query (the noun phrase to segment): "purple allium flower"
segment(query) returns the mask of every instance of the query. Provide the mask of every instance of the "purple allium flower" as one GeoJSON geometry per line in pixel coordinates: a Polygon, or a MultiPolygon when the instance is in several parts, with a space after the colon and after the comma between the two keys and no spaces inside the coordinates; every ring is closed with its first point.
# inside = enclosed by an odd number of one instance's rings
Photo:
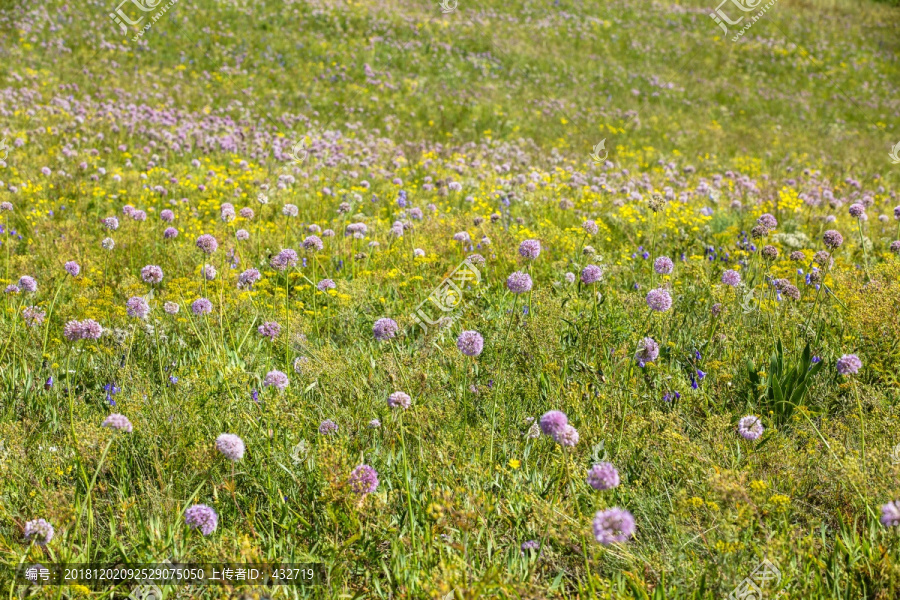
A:
{"type": "Polygon", "coordinates": [[[659,344],[651,337],[645,337],[639,342],[637,351],[635,355],[635,360],[643,363],[655,361],[659,355],[659,344]]]}
{"type": "Polygon", "coordinates": [[[128,418],[123,415],[117,413],[109,414],[102,423],[102,427],[109,427],[109,428],[130,433],[133,431],[133,427],[128,418]]]}
{"type": "Polygon", "coordinates": [[[844,240],[842,236],[839,231],[833,230],[827,230],[823,235],[823,241],[826,247],[832,250],[836,249],[842,245],[844,240]]]}
{"type": "Polygon", "coordinates": [[[477,253],[474,253],[467,256],[467,260],[474,265],[481,266],[486,263],[485,259],[482,255],[477,253]]]}
{"type": "Polygon", "coordinates": [[[411,403],[411,399],[409,395],[401,391],[396,391],[388,396],[387,403],[390,408],[397,408],[408,409],[411,403]]]}
{"type": "Polygon", "coordinates": [[[41,546],[47,546],[54,536],[54,529],[51,524],[42,518],[30,521],[26,522],[24,529],[24,536],[27,541],[32,541],[41,546]]]}
{"type": "Polygon", "coordinates": [[[251,268],[241,273],[238,277],[238,286],[242,288],[249,287],[253,285],[257,281],[260,279],[260,273],[256,268],[251,268]]]}
{"type": "Polygon", "coordinates": [[[322,421],[318,428],[318,432],[322,435],[329,435],[338,432],[338,426],[335,422],[330,419],[325,419],[327,420],[322,421]]]}
{"type": "Polygon", "coordinates": [[[880,522],[886,527],[896,526],[900,525],[900,501],[892,501],[882,505],[880,522]]]}
{"type": "Polygon", "coordinates": [[[266,387],[275,387],[278,391],[283,391],[289,386],[289,380],[286,374],[278,370],[272,370],[267,373],[262,384],[266,387]]]}
{"type": "Polygon", "coordinates": [[[272,342],[279,335],[281,331],[281,326],[276,322],[272,321],[270,322],[266,322],[258,327],[258,331],[261,336],[269,338],[272,342]]]}
{"type": "Polygon", "coordinates": [[[248,231],[244,229],[240,229],[235,232],[235,237],[240,241],[248,240],[250,237],[250,235],[248,231]]]}
{"type": "Polygon", "coordinates": [[[201,276],[208,281],[211,281],[215,279],[217,275],[217,271],[213,265],[208,264],[204,264],[201,270],[201,276]]]}
{"type": "Polygon", "coordinates": [[[178,313],[180,308],[178,304],[174,302],[168,301],[170,302],[165,302],[163,307],[164,311],[168,314],[173,315],[178,313]]]}
{"type": "Polygon", "coordinates": [[[776,218],[772,215],[768,213],[763,213],[757,220],[757,224],[765,227],[769,230],[777,228],[778,224],[776,218]]]}
{"type": "Polygon", "coordinates": [[[81,268],[77,262],[73,261],[67,261],[64,266],[65,271],[73,277],[77,277],[80,272],[81,268]]]}
{"type": "Polygon", "coordinates": [[[29,276],[21,276],[18,282],[18,286],[23,292],[33,293],[37,291],[37,284],[35,279],[29,276]]]}
{"type": "Polygon", "coordinates": [[[156,265],[148,265],[141,269],[141,276],[144,281],[151,284],[157,284],[161,282],[164,275],[162,269],[156,265]]]}
{"type": "Polygon", "coordinates": [[[757,239],[767,236],[769,233],[769,229],[763,225],[760,224],[753,227],[750,232],[752,238],[757,239]]]}
{"type": "Polygon", "coordinates": [[[28,326],[35,327],[43,323],[43,322],[46,317],[46,312],[38,307],[34,306],[23,308],[23,318],[28,326]]]}
{"type": "Polygon", "coordinates": [[[626,542],[634,535],[636,529],[634,519],[630,512],[617,506],[606,510],[597,512],[593,520],[593,531],[595,539],[600,543],[604,545],[626,542]]]}
{"type": "Polygon", "coordinates": [[[199,529],[203,536],[207,536],[211,534],[216,530],[218,521],[218,516],[215,510],[210,506],[203,504],[194,504],[185,511],[185,523],[192,529],[199,529]]]}
{"type": "Polygon", "coordinates": [[[853,203],[849,208],[849,213],[852,217],[859,218],[865,214],[865,205],[858,203],[853,203]]]}
{"type": "Polygon", "coordinates": [[[646,300],[648,306],[653,310],[657,312],[664,312],[670,309],[672,305],[672,299],[668,292],[662,288],[657,288],[647,293],[646,300]]]}
{"type": "Polygon", "coordinates": [[[102,240],[101,245],[105,250],[110,251],[114,248],[115,244],[114,240],[111,238],[107,237],[102,240]]]}
{"type": "Polygon", "coordinates": [[[75,320],[71,320],[65,325],[64,330],[64,337],[70,341],[74,341],[82,339],[81,333],[82,331],[81,322],[75,320]]]}
{"type": "Polygon", "coordinates": [[[221,220],[225,222],[229,222],[234,219],[236,215],[234,206],[230,203],[223,203],[220,207],[220,214],[221,220]]]}
{"type": "Polygon", "coordinates": [[[761,253],[764,259],[769,260],[774,260],[778,257],[779,253],[778,249],[774,246],[770,245],[767,245],[762,248],[761,253]]]}
{"type": "Polygon", "coordinates": [[[734,287],[738,286],[741,282],[741,276],[739,272],[734,270],[726,270],[723,274],[721,278],[722,283],[729,286],[734,287]]]}
{"type": "Polygon", "coordinates": [[[533,550],[537,551],[540,550],[540,543],[536,540],[530,540],[522,543],[520,547],[521,551],[523,554],[528,551],[533,550]]]}
{"type": "Polygon", "coordinates": [[[289,267],[295,266],[298,261],[298,254],[292,249],[283,249],[271,259],[270,264],[272,267],[279,271],[283,271],[289,267]]]}
{"type": "Polygon", "coordinates": [[[173,227],[169,227],[164,230],[163,235],[164,239],[172,239],[178,236],[179,233],[177,229],[173,227]]]}
{"type": "Polygon", "coordinates": [[[143,210],[135,210],[130,215],[133,220],[137,221],[142,222],[146,220],[147,216],[146,212],[143,210]]]}
{"type": "Polygon", "coordinates": [[[103,225],[108,229],[113,231],[118,229],[119,225],[118,218],[114,216],[110,216],[102,220],[103,225]]]}
{"type": "Polygon", "coordinates": [[[569,284],[575,283],[576,279],[576,278],[575,274],[571,272],[567,272],[564,276],[565,281],[569,284]]]}
{"type": "Polygon", "coordinates": [[[223,433],[216,440],[215,444],[218,451],[229,460],[234,461],[238,461],[244,456],[245,450],[245,445],[242,439],[235,434],[223,433]]]}
{"type": "Polygon", "coordinates": [[[522,271],[516,271],[509,276],[506,283],[509,290],[513,293],[517,294],[527,292],[532,289],[532,279],[528,274],[522,271]]]}
{"type": "Polygon", "coordinates": [[[208,299],[204,298],[200,298],[192,302],[191,309],[194,314],[198,316],[211,313],[213,309],[213,305],[208,299]]]}
{"type": "Polygon", "coordinates": [[[900,240],[892,241],[889,247],[890,251],[891,251],[897,254],[900,254],[900,240]]]}
{"type": "Polygon", "coordinates": [[[13,205],[9,202],[3,202],[1,203],[0,204],[0,212],[11,211],[13,210],[13,205]]]}
{"type": "Polygon", "coordinates": [[[381,423],[379,419],[376,418],[371,420],[368,424],[368,427],[374,429],[381,427],[381,423]]]}
{"type": "Polygon", "coordinates": [[[723,308],[721,303],[715,303],[711,308],[711,314],[713,317],[717,317],[721,313],[722,309],[723,308]]]}
{"type": "Polygon", "coordinates": [[[218,243],[215,237],[209,234],[201,234],[196,241],[196,246],[203,252],[207,254],[212,254],[218,249],[218,243]]]}
{"type": "Polygon", "coordinates": [[[537,258],[541,251],[541,246],[539,241],[534,239],[529,239],[522,241],[519,247],[519,254],[526,259],[533,260],[537,258]]]}
{"type": "Polygon", "coordinates": [[[464,355],[472,357],[480,355],[483,349],[484,340],[480,333],[471,330],[467,330],[460,333],[457,340],[457,347],[464,355]]]}
{"type": "Polygon", "coordinates": [[[169,209],[163,209],[160,214],[160,219],[164,222],[169,223],[173,222],[175,216],[173,211],[169,209]]]}
{"type": "Polygon", "coordinates": [[[589,264],[581,271],[581,281],[586,284],[592,284],[599,281],[602,277],[603,273],[602,268],[593,264],[589,264]]]}
{"type": "Polygon", "coordinates": [[[335,282],[331,279],[326,278],[317,283],[317,289],[320,291],[325,292],[328,290],[337,288],[335,282]]]}
{"type": "Polygon", "coordinates": [[[312,235],[305,238],[302,242],[304,249],[314,251],[321,251],[324,247],[323,241],[317,235],[312,235]]]}
{"type": "Polygon", "coordinates": [[[738,424],[738,432],[744,439],[752,441],[757,439],[764,433],[764,428],[759,418],[753,415],[749,415],[741,418],[738,424]]]}
{"type": "Polygon", "coordinates": [[[551,410],[542,415],[539,422],[541,431],[546,435],[552,436],[563,429],[568,423],[567,417],[563,412],[556,410],[551,410]]]}
{"type": "Polygon", "coordinates": [[[420,258],[425,256],[425,252],[423,249],[419,248],[415,248],[413,252],[414,259],[415,258],[420,258]]]}
{"type": "Polygon", "coordinates": [[[593,465],[587,474],[587,483],[593,488],[601,491],[608,490],[616,487],[621,483],[617,469],[610,463],[604,462],[593,465]]]}
{"type": "Polygon", "coordinates": [[[377,471],[369,465],[361,464],[352,470],[348,482],[351,489],[354,493],[362,495],[375,492],[379,483],[377,471]]]}
{"type": "Polygon", "coordinates": [[[594,235],[598,233],[598,226],[594,220],[586,220],[582,225],[583,230],[590,235],[594,235]]]}
{"type": "Polygon", "coordinates": [[[296,217],[299,211],[296,205],[290,204],[285,204],[282,209],[282,214],[286,216],[292,217],[296,217]]]}
{"type": "Polygon", "coordinates": [[[373,334],[376,340],[381,341],[386,341],[395,337],[399,329],[398,325],[393,319],[387,318],[381,318],[376,321],[373,326],[373,334]]]}
{"type": "Polygon", "coordinates": [[[790,253],[789,259],[795,262],[805,262],[805,255],[803,251],[798,250],[790,253]]]}
{"type": "Polygon", "coordinates": [[[659,274],[668,274],[672,273],[674,267],[674,263],[669,257],[661,256],[654,261],[654,270],[659,274]]]}
{"type": "Polygon", "coordinates": [[[572,426],[568,424],[552,435],[553,439],[562,446],[567,447],[573,447],[579,442],[579,432],[572,426]]]}
{"type": "Polygon", "coordinates": [[[861,367],[862,369],[862,363],[858,356],[854,354],[847,354],[849,355],[844,355],[837,361],[836,366],[838,373],[843,376],[856,374],[861,367]]]}
{"type": "Polygon", "coordinates": [[[142,319],[146,318],[150,311],[150,308],[145,299],[141,297],[136,296],[130,298],[126,303],[127,312],[128,316],[142,319]]]}
{"type": "Polygon", "coordinates": [[[240,209],[239,214],[241,217],[247,220],[251,220],[254,218],[255,214],[254,210],[249,207],[245,207],[240,209]]]}
{"type": "Polygon", "coordinates": [[[800,290],[792,284],[788,283],[780,291],[784,296],[791,300],[795,300],[796,301],[800,300],[801,296],[800,290]]]}
{"type": "Polygon", "coordinates": [[[453,235],[452,239],[459,242],[463,243],[467,243],[471,241],[470,235],[466,231],[461,231],[453,235]]]}

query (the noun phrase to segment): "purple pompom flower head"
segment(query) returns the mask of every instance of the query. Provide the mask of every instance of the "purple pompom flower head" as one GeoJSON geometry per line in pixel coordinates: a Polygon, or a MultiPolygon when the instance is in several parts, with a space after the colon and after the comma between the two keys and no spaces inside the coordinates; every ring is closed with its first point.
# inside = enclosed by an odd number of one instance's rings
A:
{"type": "Polygon", "coordinates": [[[659,357],[659,345],[652,337],[644,337],[639,343],[637,351],[635,355],[635,360],[641,363],[653,362],[659,357]]]}
{"type": "Polygon", "coordinates": [[[634,534],[636,529],[634,519],[630,512],[617,506],[606,510],[597,512],[593,520],[593,531],[595,539],[600,543],[604,545],[609,545],[615,543],[622,543],[628,541],[634,534]]]}
{"type": "Polygon", "coordinates": [[[581,271],[581,281],[585,284],[592,284],[598,282],[602,278],[603,272],[600,266],[589,264],[581,271]]]}
{"type": "Polygon", "coordinates": [[[885,527],[900,526],[900,501],[892,501],[881,506],[881,516],[880,521],[885,527]]]}
{"type": "Polygon", "coordinates": [[[35,306],[31,306],[23,309],[23,317],[27,325],[31,327],[36,327],[42,324],[46,317],[46,312],[43,310],[35,306]]]}
{"type": "Polygon", "coordinates": [[[73,261],[67,261],[64,266],[65,271],[73,277],[77,277],[80,272],[81,268],[77,262],[73,261]]]}
{"type": "Polygon", "coordinates": [[[213,308],[212,302],[205,298],[200,298],[192,302],[191,309],[194,314],[198,316],[211,313],[213,308]]]}
{"type": "Polygon", "coordinates": [[[362,495],[375,492],[379,483],[377,471],[369,465],[363,464],[352,469],[348,482],[351,489],[354,493],[362,495]]]}
{"type": "Polygon", "coordinates": [[[533,260],[537,258],[541,251],[541,246],[539,241],[534,239],[528,239],[521,242],[519,249],[519,254],[523,257],[529,260],[533,260]]]}
{"type": "Polygon", "coordinates": [[[598,233],[598,227],[597,223],[593,220],[586,220],[582,225],[583,230],[590,235],[594,235],[598,233]]]}
{"type": "Polygon", "coordinates": [[[532,279],[528,274],[522,271],[516,271],[509,276],[506,283],[509,290],[514,294],[518,294],[530,291],[532,288],[532,279]]]}
{"type": "Polygon", "coordinates": [[[674,267],[674,263],[669,257],[661,256],[654,261],[654,270],[659,274],[663,275],[672,273],[674,267]]]}
{"type": "Polygon", "coordinates": [[[333,289],[337,288],[335,282],[331,279],[326,278],[318,282],[317,287],[318,291],[327,292],[327,290],[333,289]]]}
{"type": "Polygon", "coordinates": [[[823,235],[823,242],[828,249],[833,250],[839,247],[843,244],[843,238],[839,231],[833,230],[827,230],[823,235]]]}
{"type": "Polygon", "coordinates": [[[335,422],[330,419],[325,419],[327,420],[322,421],[318,428],[318,432],[322,435],[330,435],[336,433],[338,430],[338,426],[335,422]]]}
{"type": "Polygon", "coordinates": [[[611,489],[616,487],[621,483],[617,469],[610,463],[604,462],[593,465],[587,474],[587,482],[592,488],[602,491],[611,489]]]}
{"type": "Polygon", "coordinates": [[[127,312],[128,316],[143,319],[147,317],[150,311],[150,307],[149,306],[144,298],[135,296],[130,298],[126,303],[127,312]]]}
{"type": "Polygon", "coordinates": [[[185,523],[192,529],[199,529],[203,536],[208,536],[216,530],[218,521],[218,516],[215,510],[210,506],[203,504],[196,504],[185,510],[185,523]]]}
{"type": "Polygon", "coordinates": [[[178,236],[178,230],[173,227],[169,227],[164,230],[163,235],[164,239],[173,239],[178,236]]]}
{"type": "Polygon", "coordinates": [[[174,302],[165,302],[163,308],[164,311],[168,314],[173,315],[178,313],[180,308],[178,304],[174,302]]]}
{"type": "Polygon", "coordinates": [[[133,430],[132,424],[126,416],[117,413],[109,414],[102,423],[102,427],[106,427],[120,431],[131,433],[133,430]]]}
{"type": "Polygon", "coordinates": [[[757,439],[764,433],[764,428],[759,418],[753,415],[748,415],[740,419],[738,425],[738,432],[744,439],[752,441],[757,439]]]}
{"type": "Polygon", "coordinates": [[[862,369],[862,363],[858,356],[854,354],[847,354],[849,355],[844,355],[837,361],[836,366],[838,373],[843,376],[856,374],[861,367],[862,369]]]}
{"type": "Polygon", "coordinates": [[[270,260],[270,265],[278,271],[283,271],[288,268],[295,266],[298,261],[298,256],[295,250],[289,248],[282,250],[270,260]]]}
{"type": "Polygon", "coordinates": [[[564,447],[573,447],[579,442],[579,433],[572,425],[567,424],[551,436],[557,443],[564,447]]]}
{"type": "Polygon", "coordinates": [[[726,270],[723,274],[721,278],[722,283],[729,286],[734,287],[738,286],[741,282],[741,276],[739,272],[734,270],[726,270]]]}
{"type": "Polygon", "coordinates": [[[460,334],[457,340],[457,347],[464,355],[472,357],[478,356],[482,353],[484,341],[482,335],[476,331],[468,330],[460,333],[460,334]]]}
{"type": "Polygon", "coordinates": [[[29,541],[33,540],[37,544],[41,546],[47,546],[54,536],[54,529],[50,523],[43,519],[39,518],[25,523],[24,532],[25,539],[29,541]]]}
{"type": "Polygon", "coordinates": [[[657,312],[664,312],[670,309],[672,305],[672,299],[668,292],[662,288],[658,288],[650,291],[646,297],[646,302],[651,309],[657,312]]]}
{"type": "Polygon", "coordinates": [[[218,451],[229,460],[234,461],[238,461],[244,456],[245,450],[245,445],[242,439],[235,434],[223,433],[216,440],[215,444],[218,451]]]}
{"type": "Polygon", "coordinates": [[[858,218],[865,214],[865,206],[860,203],[853,203],[849,208],[849,214],[853,217],[858,218]]]}
{"type": "Polygon", "coordinates": [[[146,283],[157,284],[161,282],[164,276],[162,269],[156,265],[147,265],[141,269],[141,277],[146,283]]]}
{"type": "Polygon", "coordinates": [[[395,337],[399,329],[398,325],[393,319],[387,318],[381,318],[376,321],[373,326],[373,334],[376,340],[381,341],[386,341],[395,337]]]}
{"type": "Polygon", "coordinates": [[[551,410],[542,415],[539,421],[540,429],[545,435],[554,436],[565,428],[568,424],[567,416],[563,412],[556,410],[551,410]]]}
{"type": "Polygon", "coordinates": [[[260,279],[260,273],[256,268],[252,268],[244,271],[238,277],[238,287],[242,288],[246,288],[251,286],[260,279]]]}
{"type": "Polygon", "coordinates": [[[215,237],[209,234],[201,234],[196,241],[196,246],[202,251],[207,254],[212,254],[218,249],[218,243],[215,237]]]}
{"type": "Polygon", "coordinates": [[[409,408],[411,404],[411,399],[409,395],[401,391],[396,391],[389,395],[387,402],[388,406],[393,409],[396,408],[401,408],[405,410],[409,408]]]}
{"type": "Polygon", "coordinates": [[[777,228],[778,223],[775,217],[768,213],[763,213],[757,220],[757,224],[761,225],[765,227],[770,230],[777,228]]]}
{"type": "Polygon", "coordinates": [[[33,293],[37,291],[37,284],[35,279],[29,276],[23,276],[19,278],[18,284],[19,288],[24,292],[33,293]]]}
{"type": "Polygon", "coordinates": [[[271,321],[273,322],[266,322],[260,326],[259,325],[258,331],[261,336],[269,338],[272,342],[280,334],[281,330],[280,326],[277,322],[271,321]]]}
{"type": "Polygon", "coordinates": [[[315,252],[317,251],[321,251],[324,247],[323,241],[318,236],[312,235],[305,238],[302,242],[304,249],[315,252]]]}
{"type": "Polygon", "coordinates": [[[272,370],[267,373],[262,384],[266,387],[274,387],[279,391],[283,391],[289,386],[289,380],[286,374],[278,370],[272,370]]]}

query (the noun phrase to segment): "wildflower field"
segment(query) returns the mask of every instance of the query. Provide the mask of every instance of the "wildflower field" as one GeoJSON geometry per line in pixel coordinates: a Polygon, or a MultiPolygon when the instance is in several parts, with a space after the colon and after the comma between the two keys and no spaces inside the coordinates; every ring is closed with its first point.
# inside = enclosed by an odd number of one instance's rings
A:
{"type": "Polygon", "coordinates": [[[312,598],[897,599],[900,593],[900,8],[893,0],[506,1],[237,0],[3,1],[0,19],[0,598],[312,598]],[[308,564],[314,579],[283,585],[78,576],[52,586],[24,572],[63,564],[108,565],[308,564]]]}

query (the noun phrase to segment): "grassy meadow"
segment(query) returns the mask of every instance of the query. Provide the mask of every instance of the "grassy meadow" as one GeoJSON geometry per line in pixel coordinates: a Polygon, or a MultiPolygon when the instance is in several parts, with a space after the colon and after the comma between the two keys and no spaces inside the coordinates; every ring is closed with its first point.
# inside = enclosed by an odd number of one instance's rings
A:
{"type": "Polygon", "coordinates": [[[0,565],[0,598],[151,598],[136,585],[26,585],[13,570],[37,563],[319,563],[318,586],[160,585],[162,598],[531,599],[892,599],[900,597],[900,136],[900,8],[895,1],[808,0],[728,1],[728,33],[711,18],[718,0],[643,1],[151,0],[69,2],[0,1],[0,565]],[[137,25],[115,23],[116,9],[137,25]]]}

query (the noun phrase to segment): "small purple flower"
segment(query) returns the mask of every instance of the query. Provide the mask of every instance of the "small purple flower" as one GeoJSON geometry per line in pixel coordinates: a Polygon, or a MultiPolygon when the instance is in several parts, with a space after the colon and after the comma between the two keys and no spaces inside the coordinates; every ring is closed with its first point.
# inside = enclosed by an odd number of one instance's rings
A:
{"type": "Polygon", "coordinates": [[[539,421],[541,431],[546,435],[552,436],[563,429],[568,423],[567,417],[563,412],[556,410],[551,410],[542,415],[539,421]]]}
{"type": "Polygon", "coordinates": [[[335,422],[330,419],[325,419],[327,420],[322,421],[318,428],[318,432],[322,435],[329,435],[338,432],[338,426],[335,422]]]}
{"type": "Polygon", "coordinates": [[[67,273],[73,277],[77,277],[79,275],[81,268],[77,262],[73,261],[69,261],[65,263],[64,268],[67,273]]]}
{"type": "Polygon", "coordinates": [[[317,289],[320,291],[325,292],[328,290],[337,288],[335,282],[331,279],[326,278],[317,283],[317,289]]]}
{"type": "Polygon", "coordinates": [[[397,323],[393,319],[387,318],[381,318],[376,321],[373,326],[373,334],[376,340],[381,341],[386,341],[394,338],[399,330],[397,323]]]}
{"type": "Polygon", "coordinates": [[[534,239],[528,239],[521,242],[519,249],[519,254],[523,257],[529,260],[533,260],[537,258],[541,251],[541,246],[539,241],[534,239]]]}
{"type": "Polygon", "coordinates": [[[174,302],[169,301],[164,303],[163,310],[168,314],[173,315],[178,313],[180,308],[178,304],[174,302]]]}
{"type": "Polygon", "coordinates": [[[164,222],[169,223],[173,222],[175,216],[173,211],[169,209],[163,209],[160,214],[160,219],[164,222]]]}
{"type": "Polygon", "coordinates": [[[194,314],[198,316],[211,313],[213,309],[211,301],[205,298],[200,298],[192,302],[191,309],[194,314]]]}
{"type": "Polygon", "coordinates": [[[135,296],[130,298],[126,303],[127,312],[128,316],[143,319],[147,317],[150,311],[150,307],[149,306],[144,298],[135,296]]]}
{"type": "Polygon", "coordinates": [[[738,286],[741,282],[741,276],[739,272],[734,270],[726,270],[723,274],[721,278],[722,283],[729,286],[734,287],[738,286]]]}
{"type": "Polygon", "coordinates": [[[586,220],[582,225],[583,230],[590,235],[596,235],[598,232],[598,227],[597,223],[593,220],[586,220]]]}
{"type": "Polygon", "coordinates": [[[222,433],[216,440],[215,444],[218,451],[229,460],[234,461],[238,461],[244,456],[245,450],[245,445],[242,439],[238,436],[234,434],[222,433]]]}
{"type": "Polygon", "coordinates": [[[278,271],[283,271],[289,267],[295,266],[298,261],[298,256],[295,250],[289,248],[282,250],[270,260],[270,265],[278,271]]]}
{"type": "Polygon", "coordinates": [[[215,237],[209,234],[201,234],[196,241],[196,246],[203,252],[207,254],[212,254],[218,249],[218,243],[215,237]]]}
{"type": "Polygon", "coordinates": [[[823,235],[823,241],[826,247],[833,250],[839,247],[843,244],[843,238],[839,231],[833,230],[827,230],[823,235]]]}
{"type": "Polygon", "coordinates": [[[218,521],[218,516],[215,510],[210,506],[203,504],[196,504],[185,510],[185,523],[192,529],[199,529],[203,536],[208,536],[216,530],[218,521]]]}
{"type": "Polygon", "coordinates": [[[37,291],[37,284],[35,279],[29,276],[21,276],[18,282],[18,286],[23,292],[33,293],[37,291]]]}
{"type": "Polygon", "coordinates": [[[663,275],[672,273],[674,267],[674,263],[670,258],[663,256],[657,258],[654,262],[654,270],[659,274],[663,275]]]}
{"type": "Polygon", "coordinates": [[[161,282],[164,276],[162,269],[156,265],[147,265],[141,269],[141,277],[146,283],[157,284],[161,282]]]}
{"type": "Polygon", "coordinates": [[[35,306],[31,306],[23,309],[23,317],[27,325],[31,327],[36,327],[42,324],[46,317],[46,312],[43,310],[35,306]]]}
{"type": "Polygon", "coordinates": [[[611,463],[605,462],[601,462],[592,466],[587,475],[587,482],[592,488],[602,491],[611,489],[616,487],[621,483],[617,469],[611,463]]]}
{"type": "Polygon", "coordinates": [[[314,252],[321,251],[324,247],[323,241],[317,235],[312,235],[305,238],[302,243],[305,250],[309,250],[314,252]]]}
{"type": "Polygon", "coordinates": [[[365,464],[361,464],[352,470],[348,482],[351,489],[354,493],[362,495],[375,492],[379,484],[378,474],[376,470],[370,466],[365,464]]]}
{"type": "Polygon", "coordinates": [[[757,439],[764,433],[764,428],[759,418],[751,415],[740,418],[738,425],[738,432],[744,439],[752,441],[757,439]]]}
{"type": "Polygon", "coordinates": [[[635,360],[644,363],[655,361],[659,355],[659,345],[652,337],[645,337],[639,342],[637,351],[635,355],[635,360]]]}
{"type": "Polygon", "coordinates": [[[133,430],[132,424],[126,416],[116,413],[112,413],[106,417],[106,418],[102,423],[102,427],[106,427],[120,431],[131,433],[133,430]]]}
{"type": "Polygon", "coordinates": [[[114,216],[110,216],[102,220],[103,225],[108,229],[113,231],[118,229],[119,225],[118,218],[114,216]]]}
{"type": "Polygon", "coordinates": [[[579,442],[579,433],[572,425],[567,424],[551,436],[557,443],[564,447],[573,447],[579,442]]]}
{"type": "Polygon", "coordinates": [[[536,540],[530,540],[522,543],[520,547],[522,553],[529,552],[527,551],[533,550],[537,551],[540,550],[540,543],[536,540]]]}
{"type": "Polygon", "coordinates": [[[636,529],[634,519],[630,512],[617,506],[606,510],[597,512],[593,520],[593,533],[596,540],[603,545],[626,542],[634,535],[636,529]]]}
{"type": "Polygon", "coordinates": [[[603,274],[602,268],[593,264],[589,264],[581,271],[581,281],[585,284],[592,284],[598,282],[602,278],[603,274]]]}
{"type": "Polygon", "coordinates": [[[522,271],[516,271],[509,276],[506,283],[509,290],[514,294],[518,294],[530,291],[532,288],[532,279],[528,274],[522,271]]]}
{"type": "Polygon", "coordinates": [[[37,544],[41,546],[47,546],[54,536],[54,529],[50,523],[43,519],[39,518],[25,523],[24,532],[25,539],[29,541],[33,540],[37,544]]]}
{"type": "Polygon", "coordinates": [[[173,239],[178,236],[178,230],[173,227],[169,227],[164,230],[163,235],[164,239],[173,239]]]}
{"type": "Polygon", "coordinates": [[[281,326],[276,322],[272,321],[270,322],[266,322],[260,326],[259,325],[258,331],[261,336],[269,338],[272,342],[279,335],[281,331],[281,326]]]}
{"type": "Polygon", "coordinates": [[[411,399],[409,395],[401,391],[396,391],[388,396],[387,403],[390,408],[401,408],[405,410],[409,408],[411,404],[411,399]]]}
{"type": "Polygon", "coordinates": [[[464,355],[472,357],[478,356],[482,353],[484,341],[482,335],[476,331],[468,330],[460,333],[460,334],[457,340],[457,347],[464,355]]]}
{"type": "Polygon", "coordinates": [[[865,214],[865,205],[858,203],[853,203],[849,208],[849,214],[853,217],[858,218],[865,214]]]}
{"type": "Polygon", "coordinates": [[[862,363],[858,356],[854,354],[847,354],[849,355],[844,355],[837,361],[836,366],[838,373],[843,376],[856,374],[861,367],[862,369],[862,363]]]}
{"type": "Polygon", "coordinates": [[[757,220],[757,224],[761,225],[770,230],[777,228],[778,223],[775,217],[768,213],[763,213],[757,220]]]}
{"type": "Polygon", "coordinates": [[[238,286],[241,288],[251,287],[254,283],[260,279],[260,273],[256,268],[251,268],[241,273],[238,277],[238,286]]]}
{"type": "Polygon", "coordinates": [[[646,300],[648,306],[653,310],[657,312],[664,312],[669,310],[672,305],[672,300],[670,294],[665,289],[657,288],[647,293],[646,300]]]}
{"type": "Polygon", "coordinates": [[[900,526],[900,501],[892,501],[881,506],[881,516],[880,521],[885,527],[900,526]]]}
{"type": "Polygon", "coordinates": [[[279,391],[283,392],[289,386],[289,380],[286,374],[278,370],[272,370],[267,373],[262,384],[266,387],[274,387],[279,391]]]}

